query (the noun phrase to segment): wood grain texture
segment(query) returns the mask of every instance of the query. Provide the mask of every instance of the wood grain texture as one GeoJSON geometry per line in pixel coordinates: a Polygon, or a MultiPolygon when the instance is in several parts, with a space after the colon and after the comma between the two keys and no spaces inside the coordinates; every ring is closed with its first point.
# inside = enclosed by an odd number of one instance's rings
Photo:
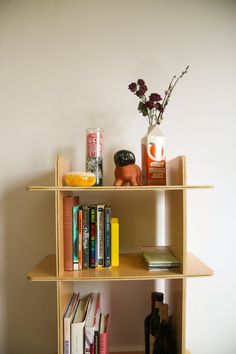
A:
{"type": "Polygon", "coordinates": [[[120,254],[120,263],[119,267],[95,269],[89,269],[77,271],[70,271],[62,272],[60,276],[56,276],[56,259],[55,255],[47,255],[32,271],[27,274],[28,279],[35,281],[106,281],[129,280],[152,280],[160,278],[173,279],[192,277],[209,276],[213,275],[213,271],[209,267],[196,257],[189,252],[187,255],[187,261],[186,272],[182,273],[177,271],[148,271],[144,261],[140,254],[120,254]]]}
{"type": "MultiPolygon", "coordinates": [[[[186,191],[183,187],[183,190],[169,191],[165,191],[165,243],[181,262],[181,272],[186,275],[187,271],[187,246],[186,223],[186,191]]],[[[165,292],[168,298],[168,302],[170,310],[170,317],[172,326],[174,333],[174,338],[176,338],[177,354],[183,354],[186,350],[185,345],[186,335],[186,330],[185,326],[186,320],[186,279],[178,279],[180,280],[171,281],[167,280],[165,283],[165,292]]],[[[186,159],[184,156],[180,156],[175,158],[167,163],[167,180],[169,185],[186,185],[186,159]]]]}
{"type": "MultiPolygon", "coordinates": [[[[167,186],[126,186],[118,187],[112,186],[90,187],[72,187],[64,186],[63,179],[64,174],[70,171],[70,162],[61,156],[58,156],[55,163],[55,186],[30,186],[26,188],[31,191],[45,191],[55,192],[56,247],[56,255],[51,255],[47,256],[27,274],[28,279],[35,281],[57,281],[58,350],[59,354],[63,354],[63,317],[67,303],[73,291],[75,282],[118,281],[138,281],[161,279],[166,279],[165,284],[165,302],[169,304],[170,310],[170,320],[172,324],[179,354],[191,354],[185,349],[186,323],[186,281],[187,277],[209,276],[213,274],[212,270],[195,256],[187,252],[186,217],[186,196],[187,190],[193,190],[214,188],[212,185],[187,185],[186,176],[186,158],[183,156],[179,156],[167,162],[167,186]],[[111,193],[127,192],[125,198],[128,198],[130,192],[137,193],[141,191],[152,193],[165,192],[165,229],[166,237],[165,244],[168,246],[181,262],[181,269],[173,271],[148,271],[145,262],[140,254],[121,254],[119,267],[95,269],[89,269],[78,271],[64,271],[63,218],[63,196],[68,195],[72,195],[79,192],[86,193],[113,192],[111,193]]],[[[142,354],[144,353],[135,351],[128,354],[142,354]]]]}

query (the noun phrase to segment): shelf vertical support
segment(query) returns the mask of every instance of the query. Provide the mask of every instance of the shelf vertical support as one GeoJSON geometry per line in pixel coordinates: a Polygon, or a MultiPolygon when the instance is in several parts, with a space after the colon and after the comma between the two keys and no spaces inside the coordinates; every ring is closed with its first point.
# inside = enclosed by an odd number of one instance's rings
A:
{"type": "MultiPolygon", "coordinates": [[[[186,212],[186,190],[182,190],[178,191],[165,191],[165,222],[166,238],[165,243],[181,262],[181,272],[186,273],[187,261],[187,250],[186,219],[187,221],[186,212]]],[[[186,321],[186,279],[179,279],[177,280],[170,280],[166,281],[165,290],[167,299],[170,309],[170,316],[175,338],[176,338],[177,352],[179,354],[185,354],[186,350],[185,346],[186,336],[186,331],[185,327],[186,321]]],[[[185,156],[179,156],[167,162],[167,179],[168,185],[186,185],[186,160],[185,156]]]]}
{"type": "MultiPolygon", "coordinates": [[[[55,209],[56,231],[56,275],[59,276],[64,270],[64,256],[63,223],[63,192],[59,191],[55,191],[55,209]]],[[[68,301],[69,297],[73,291],[71,283],[65,284],[60,281],[57,284],[57,322],[58,350],[58,354],[63,354],[64,351],[63,346],[63,316],[65,309],[66,304],[68,301]]],[[[63,186],[63,178],[64,174],[70,170],[70,165],[68,160],[61,156],[57,156],[55,163],[55,186],[59,187],[63,186]]]]}

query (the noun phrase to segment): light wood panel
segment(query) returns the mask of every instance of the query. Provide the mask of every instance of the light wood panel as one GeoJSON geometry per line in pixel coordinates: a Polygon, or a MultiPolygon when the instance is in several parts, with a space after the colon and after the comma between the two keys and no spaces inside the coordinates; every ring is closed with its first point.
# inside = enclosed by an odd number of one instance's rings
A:
{"type": "Polygon", "coordinates": [[[195,189],[210,189],[215,187],[212,185],[182,185],[174,184],[176,185],[154,186],[107,186],[85,187],[80,187],[58,186],[30,186],[26,187],[27,190],[32,191],[51,191],[56,192],[54,191],[69,192],[106,192],[124,192],[131,191],[129,192],[147,191],[145,192],[152,191],[167,191],[195,189]]]}
{"type": "Polygon", "coordinates": [[[128,280],[153,280],[159,278],[163,279],[164,278],[175,279],[188,277],[209,276],[213,275],[213,271],[209,267],[196,257],[188,252],[187,259],[186,273],[181,273],[177,271],[148,271],[146,268],[145,263],[140,254],[128,254],[120,255],[120,267],[113,267],[109,269],[90,269],[70,272],[70,271],[62,272],[60,276],[56,276],[56,260],[55,255],[46,256],[32,271],[27,274],[28,279],[35,281],[105,281],[128,280]]]}
{"type": "MultiPolygon", "coordinates": [[[[186,218],[186,189],[181,190],[171,191],[165,191],[165,243],[172,251],[181,262],[181,272],[186,275],[187,268],[186,218]]],[[[168,298],[168,302],[170,309],[170,315],[172,326],[174,333],[174,338],[176,338],[177,352],[179,354],[185,353],[185,336],[186,327],[185,329],[186,307],[186,283],[185,279],[170,281],[166,279],[165,286],[165,292],[168,298]]],[[[167,162],[167,180],[169,185],[186,185],[186,159],[183,155],[167,162]]]]}
{"type": "Polygon", "coordinates": [[[166,301],[169,306],[169,321],[171,325],[172,333],[173,337],[176,341],[176,348],[178,354],[183,354],[186,352],[185,343],[185,318],[186,296],[186,279],[178,279],[174,280],[165,280],[165,295],[166,301]]]}
{"type": "MultiPolygon", "coordinates": [[[[186,239],[186,193],[184,189],[180,190],[170,191],[165,191],[165,245],[169,246],[171,250],[181,262],[183,272],[185,271],[186,255],[187,250],[186,239]]],[[[186,170],[185,163],[186,165],[186,160],[184,156],[180,156],[170,161],[167,164],[167,178],[168,184],[173,185],[177,184],[182,186],[186,185],[186,170]]]]}
{"type": "Polygon", "coordinates": [[[63,328],[63,318],[69,299],[73,292],[74,288],[74,283],[70,282],[58,282],[57,285],[57,313],[58,317],[57,322],[58,344],[58,347],[59,353],[64,353],[64,346],[63,341],[64,343],[63,328]]]}
{"type": "MultiPolygon", "coordinates": [[[[56,227],[57,233],[56,231],[57,261],[57,274],[61,274],[62,271],[64,271],[64,249],[63,226],[63,198],[64,194],[58,189],[56,192],[55,196],[56,200],[56,223],[57,223],[56,227]]],[[[60,188],[63,184],[63,178],[64,174],[68,172],[70,169],[70,165],[68,161],[69,160],[67,160],[61,156],[60,155],[57,159],[56,164],[56,174],[57,178],[56,183],[58,188],[60,188]]]]}
{"type": "MultiPolygon", "coordinates": [[[[186,287],[186,278],[197,276],[208,276],[213,274],[212,270],[197,258],[191,254],[187,254],[186,233],[186,191],[192,189],[204,189],[213,188],[213,185],[187,185],[186,180],[186,161],[184,156],[180,156],[167,162],[167,186],[127,186],[117,187],[113,186],[91,187],[69,187],[63,185],[63,177],[70,169],[69,161],[61,156],[56,159],[55,168],[55,186],[31,186],[26,189],[33,191],[55,191],[56,228],[56,255],[46,256],[32,271],[27,274],[28,278],[34,281],[57,281],[57,304],[58,326],[58,348],[59,354],[63,354],[63,316],[68,300],[74,289],[74,282],[103,281],[121,281],[166,279],[165,284],[165,298],[170,307],[170,316],[177,344],[178,354],[191,354],[185,348],[186,287]],[[174,271],[148,271],[144,261],[140,254],[132,254],[120,255],[120,266],[107,269],[100,269],[96,270],[92,269],[70,272],[64,272],[63,221],[63,195],[71,195],[75,192],[91,193],[104,192],[130,192],[134,193],[139,191],[152,192],[165,191],[166,219],[165,218],[166,236],[166,240],[165,244],[169,246],[173,252],[181,262],[181,269],[174,271]]],[[[142,354],[142,352],[128,352],[135,354],[142,354]]]]}
{"type": "MultiPolygon", "coordinates": [[[[55,212],[56,226],[56,274],[58,277],[64,269],[64,248],[63,225],[63,194],[58,190],[55,194],[55,200],[56,208],[55,212]]],[[[69,298],[73,291],[73,283],[66,283],[58,282],[57,285],[57,324],[58,344],[58,348],[59,354],[62,354],[64,351],[64,347],[63,340],[64,342],[63,329],[63,317],[69,298]]],[[[60,188],[63,184],[63,178],[64,174],[70,170],[70,162],[61,156],[56,158],[55,169],[55,183],[56,187],[60,188]]]]}

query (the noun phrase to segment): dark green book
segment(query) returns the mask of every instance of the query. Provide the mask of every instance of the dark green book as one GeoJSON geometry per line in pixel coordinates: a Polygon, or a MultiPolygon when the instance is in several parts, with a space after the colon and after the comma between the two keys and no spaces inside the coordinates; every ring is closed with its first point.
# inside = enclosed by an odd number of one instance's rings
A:
{"type": "Polygon", "coordinates": [[[111,206],[105,206],[104,213],[104,266],[106,267],[110,267],[111,265],[111,206]]]}

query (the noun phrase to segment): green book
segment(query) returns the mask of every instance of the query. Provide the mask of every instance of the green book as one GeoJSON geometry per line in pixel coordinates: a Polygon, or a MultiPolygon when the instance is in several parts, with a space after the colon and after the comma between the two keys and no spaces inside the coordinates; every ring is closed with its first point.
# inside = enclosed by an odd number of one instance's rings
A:
{"type": "Polygon", "coordinates": [[[142,255],[148,266],[148,269],[160,269],[177,268],[180,266],[180,262],[170,250],[168,247],[164,246],[146,246],[142,247],[142,255]]]}

